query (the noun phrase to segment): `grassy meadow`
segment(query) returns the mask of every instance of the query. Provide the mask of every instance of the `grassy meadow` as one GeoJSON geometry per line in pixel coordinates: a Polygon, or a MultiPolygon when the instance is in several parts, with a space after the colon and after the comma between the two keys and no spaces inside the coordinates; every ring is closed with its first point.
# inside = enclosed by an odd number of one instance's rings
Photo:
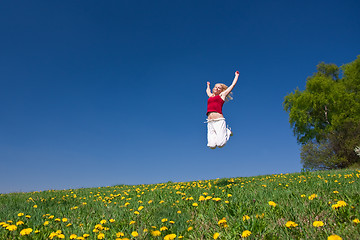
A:
{"type": "Polygon", "coordinates": [[[333,171],[322,171],[210,180],[130,186],[124,185],[109,187],[64,190],[5,194],[0,194],[0,239],[201,239],[331,239],[360,239],[360,170],[335,170],[333,171]]]}

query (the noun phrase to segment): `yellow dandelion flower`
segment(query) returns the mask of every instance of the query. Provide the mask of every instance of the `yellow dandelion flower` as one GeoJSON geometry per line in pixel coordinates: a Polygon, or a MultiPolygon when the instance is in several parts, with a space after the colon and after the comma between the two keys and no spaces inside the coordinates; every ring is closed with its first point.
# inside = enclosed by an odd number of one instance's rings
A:
{"type": "Polygon", "coordinates": [[[137,211],[135,211],[134,214],[138,215],[141,214],[137,211]]]}
{"type": "Polygon", "coordinates": [[[340,207],[339,206],[338,204],[334,204],[330,207],[332,207],[332,209],[336,209],[340,207]]]}
{"type": "Polygon", "coordinates": [[[299,225],[297,224],[296,223],[292,221],[288,221],[285,225],[287,228],[296,227],[299,225]]]}
{"type": "Polygon", "coordinates": [[[100,233],[97,237],[97,239],[104,239],[105,238],[105,234],[104,233],[100,233]]]}
{"type": "Polygon", "coordinates": [[[331,235],[326,239],[329,240],[342,240],[342,238],[340,236],[336,235],[331,235]]]}
{"type": "MultiPolygon", "coordinates": [[[[10,224],[2,222],[1,226],[6,229],[12,224],[10,224]]],[[[16,226],[16,225],[15,224],[15,226],[16,226]]]]}
{"type": "Polygon", "coordinates": [[[249,237],[251,234],[251,232],[247,230],[246,230],[240,235],[244,238],[249,237]]]}
{"type": "Polygon", "coordinates": [[[157,230],[155,231],[151,231],[151,235],[154,236],[160,236],[161,234],[161,232],[157,230]]]}
{"type": "Polygon", "coordinates": [[[57,233],[53,232],[49,235],[49,239],[52,239],[58,235],[57,233]]]}
{"type": "Polygon", "coordinates": [[[38,206],[36,205],[34,205],[33,208],[38,208],[38,206]]]}
{"type": "Polygon", "coordinates": [[[9,225],[5,228],[10,231],[14,231],[17,230],[17,226],[15,225],[9,225]]]}
{"type": "Polygon", "coordinates": [[[193,203],[192,206],[196,206],[195,207],[199,205],[197,203],[193,203]]]}
{"type": "Polygon", "coordinates": [[[135,221],[132,221],[128,224],[130,225],[135,224],[135,221]]]}
{"type": "Polygon", "coordinates": [[[243,217],[243,221],[249,220],[251,218],[247,215],[244,215],[243,217]]]}
{"type": "Polygon", "coordinates": [[[134,231],[130,234],[134,237],[136,237],[140,235],[135,231],[134,231]]]}
{"type": "Polygon", "coordinates": [[[275,202],[271,201],[270,201],[267,203],[271,206],[276,207],[277,205],[275,202]]]}
{"type": "Polygon", "coordinates": [[[49,225],[49,222],[47,221],[45,221],[43,225],[45,226],[49,225]]]}
{"type": "Polygon", "coordinates": [[[67,218],[63,218],[62,221],[63,222],[67,222],[69,220],[67,218]]]}
{"type": "Polygon", "coordinates": [[[103,225],[104,224],[108,221],[106,220],[101,220],[100,223],[101,224],[103,225]]]}
{"type": "Polygon", "coordinates": [[[79,237],[75,234],[71,234],[70,237],[70,239],[77,239],[79,237]]]}
{"type": "Polygon", "coordinates": [[[160,231],[164,231],[169,229],[165,226],[164,226],[160,228],[160,231]]]}
{"type": "Polygon", "coordinates": [[[324,226],[324,223],[321,221],[314,221],[313,224],[314,227],[320,227],[324,226]]]}
{"type": "Polygon", "coordinates": [[[24,216],[24,213],[18,213],[18,217],[24,216]]]}
{"type": "Polygon", "coordinates": [[[317,196],[317,194],[313,194],[309,196],[308,199],[311,200],[315,199],[317,196]]]}
{"type": "Polygon", "coordinates": [[[30,228],[25,228],[27,229],[23,229],[20,233],[20,235],[25,236],[25,235],[29,235],[33,230],[30,228]]]}
{"type": "Polygon", "coordinates": [[[29,215],[24,216],[29,219],[32,217],[29,215]]]}
{"type": "Polygon", "coordinates": [[[217,232],[215,234],[214,232],[213,239],[219,239],[217,238],[221,235],[217,232]]]}
{"type": "Polygon", "coordinates": [[[110,219],[109,221],[110,223],[114,223],[116,221],[114,219],[110,219]]]}
{"type": "Polygon", "coordinates": [[[94,229],[99,230],[100,231],[104,229],[102,225],[100,224],[96,224],[98,225],[95,225],[94,229]]]}
{"type": "Polygon", "coordinates": [[[337,209],[338,208],[347,206],[346,202],[344,201],[338,201],[336,204],[332,205],[332,209],[337,209]]]}
{"type": "Polygon", "coordinates": [[[186,230],[189,231],[193,230],[193,227],[190,227],[186,230]]]}
{"type": "Polygon", "coordinates": [[[142,206],[141,205],[138,209],[138,211],[140,211],[145,207],[142,206]]]}
{"type": "Polygon", "coordinates": [[[340,206],[338,207],[343,207],[347,206],[347,203],[344,201],[339,201],[336,203],[340,206]]]}
{"type": "Polygon", "coordinates": [[[160,221],[163,222],[167,222],[169,220],[166,218],[164,218],[160,221]]]}
{"type": "Polygon", "coordinates": [[[302,193],[301,198],[305,198],[306,196],[307,195],[303,194],[302,193]]]}
{"type": "Polygon", "coordinates": [[[166,235],[164,238],[164,240],[172,240],[176,238],[176,234],[168,234],[170,235],[166,235]]]}
{"type": "Polygon", "coordinates": [[[359,224],[360,222],[360,220],[357,218],[352,221],[353,222],[356,224],[359,224]]]}
{"type": "Polygon", "coordinates": [[[25,223],[23,221],[19,221],[15,224],[18,226],[19,225],[23,225],[25,223]]]}
{"type": "Polygon", "coordinates": [[[218,221],[218,225],[222,225],[227,223],[226,219],[224,218],[218,221]]]}
{"type": "Polygon", "coordinates": [[[65,239],[65,235],[64,234],[60,234],[56,236],[58,237],[57,238],[61,239],[65,239]]]}
{"type": "Polygon", "coordinates": [[[227,228],[228,227],[227,222],[225,218],[224,216],[224,218],[218,221],[218,225],[220,225],[222,227],[227,228]]]}

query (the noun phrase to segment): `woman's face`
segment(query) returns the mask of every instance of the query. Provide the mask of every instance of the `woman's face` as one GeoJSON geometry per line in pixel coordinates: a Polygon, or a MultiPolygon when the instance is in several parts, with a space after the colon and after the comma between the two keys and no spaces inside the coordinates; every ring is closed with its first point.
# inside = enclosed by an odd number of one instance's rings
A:
{"type": "Polygon", "coordinates": [[[213,93],[216,95],[220,94],[222,91],[222,86],[220,84],[216,84],[213,89],[213,93]]]}

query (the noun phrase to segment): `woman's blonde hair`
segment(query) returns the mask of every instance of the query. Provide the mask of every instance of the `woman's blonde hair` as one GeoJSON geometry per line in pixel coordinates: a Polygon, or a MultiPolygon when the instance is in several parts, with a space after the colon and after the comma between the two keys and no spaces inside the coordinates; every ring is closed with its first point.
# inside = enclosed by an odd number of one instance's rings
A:
{"type": "MultiPolygon", "coordinates": [[[[232,92],[231,92],[226,96],[225,101],[229,101],[233,99],[232,94],[232,92]]],[[[225,91],[228,87],[228,86],[222,83],[217,83],[221,85],[222,89],[222,91],[225,91]]]]}

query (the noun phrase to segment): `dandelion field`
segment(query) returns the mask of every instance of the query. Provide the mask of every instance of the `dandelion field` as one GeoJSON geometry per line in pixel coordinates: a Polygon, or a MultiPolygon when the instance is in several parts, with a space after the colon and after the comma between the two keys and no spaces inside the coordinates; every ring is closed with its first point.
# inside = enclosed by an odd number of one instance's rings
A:
{"type": "Polygon", "coordinates": [[[173,182],[159,184],[130,186],[124,185],[109,187],[23,193],[0,194],[0,239],[148,239],[294,239],[360,239],[360,170],[334,170],[332,171],[323,171],[235,178],[173,183],[173,182]]]}

